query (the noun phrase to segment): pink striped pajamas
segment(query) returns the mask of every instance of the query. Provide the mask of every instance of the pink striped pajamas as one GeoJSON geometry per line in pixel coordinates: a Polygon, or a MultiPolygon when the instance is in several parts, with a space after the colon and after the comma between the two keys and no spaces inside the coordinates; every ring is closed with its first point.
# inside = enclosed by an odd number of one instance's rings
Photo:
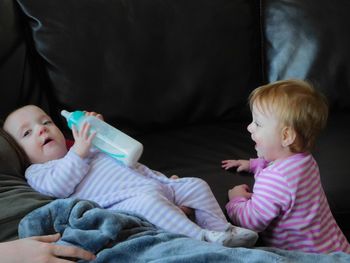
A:
{"type": "Polygon", "coordinates": [[[338,226],[331,212],[321,183],[318,166],[312,155],[299,153],[292,156],[283,161],[268,164],[262,159],[250,159],[250,169],[255,175],[255,182],[251,199],[240,197],[232,199],[226,206],[228,214],[234,223],[243,227],[260,232],[263,239],[266,245],[289,250],[297,250],[306,252],[327,253],[338,251],[350,253],[350,246],[344,235],[338,226]]]}
{"type": "Polygon", "coordinates": [[[121,210],[138,213],[155,225],[170,232],[182,234],[198,239],[202,239],[203,229],[224,231],[230,226],[207,183],[199,178],[192,178],[170,179],[164,175],[139,163],[133,168],[129,168],[120,164],[115,160],[93,149],[87,158],[82,159],[71,149],[63,159],[50,161],[44,164],[33,164],[27,170],[25,175],[30,185],[36,190],[44,194],[60,198],[73,197],[95,201],[104,208],[114,210],[121,210]],[[196,224],[187,217],[178,206],[186,206],[194,209],[196,224]]]}

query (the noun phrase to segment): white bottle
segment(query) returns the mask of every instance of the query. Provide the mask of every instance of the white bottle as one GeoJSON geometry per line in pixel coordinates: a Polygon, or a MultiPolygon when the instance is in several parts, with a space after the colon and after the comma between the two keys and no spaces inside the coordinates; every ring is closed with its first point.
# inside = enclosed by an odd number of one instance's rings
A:
{"type": "Polygon", "coordinates": [[[143,145],[139,142],[114,127],[99,119],[93,116],[86,116],[84,112],[80,111],[69,112],[62,109],[61,115],[65,117],[67,121],[69,128],[72,128],[72,124],[77,127],[78,131],[84,122],[88,122],[90,125],[90,131],[96,131],[96,135],[92,142],[93,145],[101,151],[118,160],[125,164],[126,166],[133,167],[140,157],[143,151],[143,145]]]}

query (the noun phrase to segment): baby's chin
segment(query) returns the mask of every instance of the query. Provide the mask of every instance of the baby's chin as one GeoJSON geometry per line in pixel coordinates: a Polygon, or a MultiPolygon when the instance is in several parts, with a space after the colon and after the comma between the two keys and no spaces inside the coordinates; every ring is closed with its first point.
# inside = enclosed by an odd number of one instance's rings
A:
{"type": "Polygon", "coordinates": [[[68,152],[66,148],[65,150],[64,150],[53,157],[53,159],[60,159],[64,157],[67,153],[68,152]]]}
{"type": "Polygon", "coordinates": [[[260,153],[257,151],[257,157],[260,158],[264,159],[266,161],[271,161],[267,159],[269,158],[266,158],[266,156],[264,154],[260,153]]]}
{"type": "Polygon", "coordinates": [[[44,152],[42,156],[35,156],[34,158],[30,158],[31,163],[33,164],[46,163],[46,162],[55,160],[63,158],[67,153],[68,151],[67,149],[62,147],[61,149],[55,149],[54,151],[44,152]]]}
{"type": "Polygon", "coordinates": [[[63,146],[59,148],[52,152],[52,160],[59,159],[63,158],[67,153],[68,151],[66,147],[67,146],[63,146]]]}

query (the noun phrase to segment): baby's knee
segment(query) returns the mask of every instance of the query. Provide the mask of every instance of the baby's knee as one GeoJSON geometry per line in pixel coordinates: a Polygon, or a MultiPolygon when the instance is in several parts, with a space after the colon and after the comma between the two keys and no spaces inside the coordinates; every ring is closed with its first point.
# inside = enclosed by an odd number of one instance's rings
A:
{"type": "Polygon", "coordinates": [[[204,180],[200,178],[195,177],[194,179],[193,177],[192,184],[197,188],[201,188],[199,189],[211,191],[210,188],[209,184],[204,180]]]}

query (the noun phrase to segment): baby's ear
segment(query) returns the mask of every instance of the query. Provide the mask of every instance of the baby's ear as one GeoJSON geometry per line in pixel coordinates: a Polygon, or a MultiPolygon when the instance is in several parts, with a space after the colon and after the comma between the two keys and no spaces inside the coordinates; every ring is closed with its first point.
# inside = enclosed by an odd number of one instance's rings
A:
{"type": "Polygon", "coordinates": [[[293,144],[296,139],[296,133],[294,129],[291,127],[287,126],[282,129],[282,141],[281,143],[283,147],[288,147],[293,144]]]}

